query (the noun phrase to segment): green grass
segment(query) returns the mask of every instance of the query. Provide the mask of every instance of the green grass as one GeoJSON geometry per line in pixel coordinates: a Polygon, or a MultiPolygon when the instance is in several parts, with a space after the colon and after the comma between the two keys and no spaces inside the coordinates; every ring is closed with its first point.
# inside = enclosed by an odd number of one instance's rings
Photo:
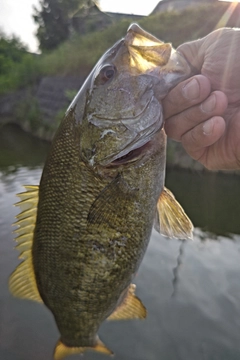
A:
{"type": "MultiPolygon", "coordinates": [[[[3,75],[0,76],[0,95],[38,82],[41,77],[49,75],[81,75],[86,76],[102,54],[120,38],[124,36],[129,25],[129,21],[124,20],[113,25],[102,31],[95,32],[84,36],[76,35],[64,43],[55,50],[50,53],[37,56],[26,54],[20,64],[16,64],[8,71],[3,75]]],[[[181,13],[171,12],[167,12],[149,17],[143,18],[138,24],[165,42],[170,42],[176,47],[181,43],[202,37],[214,30],[222,17],[229,7],[229,3],[218,3],[216,4],[202,6],[186,10],[181,13]]],[[[226,25],[231,27],[240,26],[239,16],[232,16],[226,25]]]]}

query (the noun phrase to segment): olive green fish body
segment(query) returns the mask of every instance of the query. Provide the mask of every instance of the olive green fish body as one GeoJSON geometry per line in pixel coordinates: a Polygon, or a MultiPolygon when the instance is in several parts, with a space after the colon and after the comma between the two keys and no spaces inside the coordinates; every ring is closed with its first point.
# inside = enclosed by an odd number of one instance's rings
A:
{"type": "Polygon", "coordinates": [[[80,132],[70,112],[61,127],[55,140],[45,166],[40,186],[38,212],[33,247],[33,263],[39,291],[44,302],[53,313],[60,331],[62,341],[69,346],[93,346],[97,330],[102,321],[114,310],[120,296],[129,285],[144,255],[150,236],[158,199],[163,187],[165,136],[162,130],[155,138],[159,145],[153,153],[150,160],[134,168],[130,167],[119,169],[118,174],[111,178],[105,179],[99,176],[83,162],[80,156],[80,132]]]}
{"type": "Polygon", "coordinates": [[[94,273],[87,271],[92,261],[86,239],[88,210],[99,192],[103,189],[104,184],[98,182],[79,159],[79,136],[75,128],[73,133],[71,122],[66,121],[61,127],[60,135],[55,139],[52,149],[45,166],[39,190],[39,202],[37,219],[33,244],[33,261],[37,284],[41,296],[44,302],[54,314],[61,333],[67,334],[70,342],[79,333],[79,316],[81,320],[81,326],[88,334],[88,328],[92,329],[91,319],[86,317],[86,307],[91,306],[91,291],[85,284],[92,284],[94,273]],[[78,301],[81,297],[82,302],[78,301]]]}
{"type": "Polygon", "coordinates": [[[103,320],[140,319],[146,318],[146,308],[135,295],[135,287],[132,282],[147,248],[153,225],[158,232],[170,237],[186,238],[192,235],[192,224],[174,197],[164,186],[166,150],[166,138],[163,128],[164,121],[161,100],[174,85],[191,75],[190,67],[183,58],[173,50],[170,44],[165,44],[134,24],[129,29],[126,36],[105,53],[96,65],[70,106],[56,134],[42,174],[40,186],[26,186],[26,192],[18,194],[21,201],[17,204],[21,210],[17,222],[17,247],[23,260],[10,277],[9,285],[11,293],[17,297],[43,302],[53,314],[61,336],[54,353],[54,359],[59,360],[71,354],[82,353],[89,349],[108,354],[112,354],[96,335],[103,320]]]}

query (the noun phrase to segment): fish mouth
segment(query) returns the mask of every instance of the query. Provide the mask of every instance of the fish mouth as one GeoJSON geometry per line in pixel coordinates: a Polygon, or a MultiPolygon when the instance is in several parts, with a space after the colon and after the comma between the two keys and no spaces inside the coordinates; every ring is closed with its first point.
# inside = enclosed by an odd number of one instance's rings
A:
{"type": "Polygon", "coordinates": [[[125,145],[116,146],[115,150],[110,156],[110,154],[100,159],[94,158],[95,164],[101,165],[99,166],[103,167],[116,166],[120,165],[124,165],[135,162],[142,158],[149,149],[148,148],[152,140],[158,132],[162,129],[163,125],[163,116],[162,107],[160,103],[152,96],[145,106],[142,112],[135,117],[127,119],[125,118],[120,120],[120,124],[124,125],[127,133],[125,145]]]}
{"type": "Polygon", "coordinates": [[[140,159],[149,147],[150,143],[150,141],[149,141],[140,147],[130,150],[129,152],[122,156],[113,160],[110,164],[107,165],[107,167],[111,167],[116,166],[123,165],[135,162],[140,159]]]}
{"type": "Polygon", "coordinates": [[[144,157],[144,155],[148,152],[151,147],[152,141],[157,133],[162,129],[163,125],[163,116],[162,112],[160,112],[157,119],[148,127],[144,129],[137,134],[133,132],[135,135],[132,140],[128,143],[126,145],[122,150],[108,156],[106,158],[99,161],[98,164],[103,167],[110,167],[130,164],[131,163],[136,162],[144,157]]]}

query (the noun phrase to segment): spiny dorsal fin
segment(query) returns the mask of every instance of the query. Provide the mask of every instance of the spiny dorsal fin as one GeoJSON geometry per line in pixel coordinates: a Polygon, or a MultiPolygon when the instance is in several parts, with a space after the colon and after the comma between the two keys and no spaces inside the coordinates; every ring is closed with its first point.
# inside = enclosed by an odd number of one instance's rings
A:
{"type": "Polygon", "coordinates": [[[21,211],[16,217],[17,221],[13,224],[19,227],[14,231],[18,236],[14,239],[17,243],[16,247],[20,252],[19,258],[23,260],[11,275],[9,281],[9,289],[13,296],[25,299],[33,300],[39,302],[43,302],[38,291],[33,268],[32,259],[32,245],[37,213],[38,196],[39,186],[25,186],[26,192],[16,194],[21,200],[17,203],[15,205],[20,207],[21,211]]]}
{"type": "Polygon", "coordinates": [[[192,223],[186,214],[181,206],[176,200],[173,194],[165,187],[159,198],[157,205],[157,209],[156,218],[154,224],[154,228],[163,235],[173,238],[184,239],[188,239],[186,238],[192,239],[193,226],[192,223]]]}
{"type": "Polygon", "coordinates": [[[67,356],[77,354],[81,354],[88,350],[91,350],[103,353],[109,355],[113,355],[112,351],[107,348],[101,341],[97,336],[96,343],[96,345],[92,347],[69,347],[64,344],[59,340],[55,348],[54,355],[54,360],[60,360],[66,357],[67,356]]]}
{"type": "Polygon", "coordinates": [[[138,319],[142,319],[146,318],[147,312],[145,306],[144,306],[139,298],[135,296],[135,292],[136,286],[137,285],[131,284],[128,289],[127,295],[125,297],[122,302],[114,311],[108,318],[107,320],[117,320],[138,319]]]}

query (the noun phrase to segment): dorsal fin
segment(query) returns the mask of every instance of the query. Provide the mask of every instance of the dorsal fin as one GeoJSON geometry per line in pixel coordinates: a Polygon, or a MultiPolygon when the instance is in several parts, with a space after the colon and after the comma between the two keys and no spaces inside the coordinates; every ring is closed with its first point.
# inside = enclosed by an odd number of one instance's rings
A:
{"type": "Polygon", "coordinates": [[[20,252],[19,258],[23,260],[17,267],[11,275],[9,279],[9,289],[13,296],[25,299],[33,300],[39,302],[43,302],[38,291],[33,268],[32,259],[32,245],[37,213],[38,196],[39,186],[24,186],[26,190],[25,192],[16,195],[21,199],[15,205],[20,207],[21,212],[16,216],[17,220],[13,225],[19,226],[14,232],[18,235],[15,239],[17,243],[16,247],[20,252]]]}
{"type": "Polygon", "coordinates": [[[168,188],[164,188],[160,196],[157,204],[157,208],[156,217],[154,223],[154,228],[161,234],[171,238],[186,239],[192,239],[193,226],[192,223],[186,214],[181,206],[176,200],[174,196],[168,188]]]}

